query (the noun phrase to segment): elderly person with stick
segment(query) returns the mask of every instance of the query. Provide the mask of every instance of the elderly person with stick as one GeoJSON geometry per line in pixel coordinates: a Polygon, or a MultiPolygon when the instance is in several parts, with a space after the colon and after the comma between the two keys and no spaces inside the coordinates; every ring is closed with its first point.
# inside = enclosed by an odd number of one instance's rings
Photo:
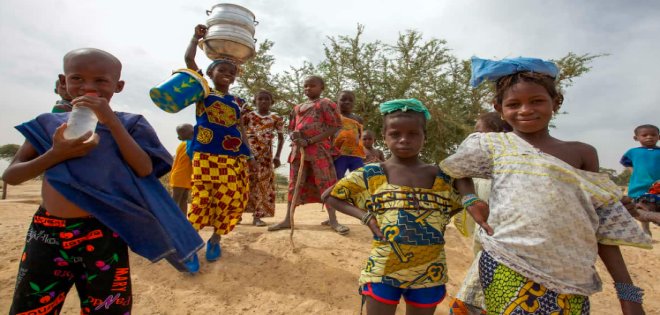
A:
{"type": "MultiPolygon", "coordinates": [[[[321,193],[336,183],[336,174],[333,162],[332,152],[333,148],[331,137],[341,128],[341,119],[335,103],[326,98],[322,98],[321,94],[325,87],[323,79],[317,76],[309,76],[304,82],[304,92],[309,101],[294,107],[290,120],[289,129],[292,133],[293,148],[289,158],[290,168],[290,179],[288,199],[288,211],[284,221],[269,227],[268,231],[274,231],[291,228],[292,211],[297,205],[317,202],[321,202],[321,193]]],[[[340,235],[344,235],[350,232],[348,228],[338,223],[334,209],[328,208],[329,226],[340,235]]]]}

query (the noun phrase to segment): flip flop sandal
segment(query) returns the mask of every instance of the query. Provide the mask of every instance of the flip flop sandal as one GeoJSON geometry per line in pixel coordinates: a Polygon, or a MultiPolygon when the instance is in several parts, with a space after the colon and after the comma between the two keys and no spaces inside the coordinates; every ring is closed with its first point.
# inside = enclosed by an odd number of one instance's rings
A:
{"type": "Polygon", "coordinates": [[[333,227],[331,225],[331,227],[334,231],[340,235],[347,235],[350,231],[350,229],[344,225],[338,224],[337,225],[333,227]]]}
{"type": "Polygon", "coordinates": [[[253,225],[258,227],[262,227],[267,226],[267,223],[263,221],[260,219],[255,219],[257,220],[253,220],[253,225]]]}

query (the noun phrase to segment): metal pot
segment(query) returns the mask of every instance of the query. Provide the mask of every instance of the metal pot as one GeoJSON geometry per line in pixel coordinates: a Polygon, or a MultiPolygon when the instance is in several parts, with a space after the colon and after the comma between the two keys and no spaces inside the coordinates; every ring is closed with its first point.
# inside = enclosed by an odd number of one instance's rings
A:
{"type": "Polygon", "coordinates": [[[209,10],[206,11],[209,16],[207,23],[208,29],[204,38],[199,44],[200,47],[210,59],[231,58],[243,63],[255,55],[255,44],[256,40],[253,37],[257,23],[253,13],[244,7],[233,4],[224,3],[215,5],[209,10]]]}
{"type": "Polygon", "coordinates": [[[255,27],[258,23],[255,19],[255,15],[247,9],[238,5],[226,3],[215,4],[211,9],[206,11],[206,12],[209,17],[206,24],[209,27],[220,24],[229,24],[238,26],[244,28],[253,36],[255,32],[255,27]]]}
{"type": "Polygon", "coordinates": [[[222,57],[229,57],[235,59],[241,63],[243,63],[255,55],[255,39],[243,28],[234,25],[224,24],[217,24],[209,28],[206,35],[199,45],[200,47],[210,59],[218,59],[222,57]]]}

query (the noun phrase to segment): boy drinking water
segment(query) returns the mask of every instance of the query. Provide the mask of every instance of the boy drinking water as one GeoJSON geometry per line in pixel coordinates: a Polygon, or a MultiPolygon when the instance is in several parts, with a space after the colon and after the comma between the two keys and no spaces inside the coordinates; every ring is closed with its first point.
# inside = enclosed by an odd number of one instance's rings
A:
{"type": "Polygon", "coordinates": [[[125,82],[120,80],[121,64],[117,58],[102,50],[87,48],[71,51],[64,56],[64,75],[60,75],[60,83],[73,98],[72,105],[91,108],[100,121],[92,137],[91,131],[77,139],[68,140],[63,137],[69,113],[52,114],[47,113],[16,127],[26,138],[12,163],[3,174],[3,181],[16,185],[46,172],[42,185],[42,202],[34,216],[27,235],[25,248],[21,259],[10,314],[59,313],[70,288],[75,285],[80,298],[82,314],[110,313],[115,314],[127,314],[131,311],[132,299],[127,243],[137,253],[153,261],[166,258],[180,270],[185,270],[183,262],[204,244],[157,179],[170,170],[171,156],[159,141],[153,129],[141,115],[113,112],[109,103],[115,93],[121,92],[125,82]]]}

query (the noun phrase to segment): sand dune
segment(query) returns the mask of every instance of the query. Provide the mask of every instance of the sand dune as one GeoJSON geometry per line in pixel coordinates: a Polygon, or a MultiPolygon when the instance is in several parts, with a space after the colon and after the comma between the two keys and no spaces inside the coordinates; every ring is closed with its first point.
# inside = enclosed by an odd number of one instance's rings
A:
{"type": "MultiPolygon", "coordinates": [[[[204,249],[200,252],[202,259],[201,272],[195,276],[179,273],[164,262],[154,264],[136,255],[131,256],[131,262],[134,298],[134,314],[360,314],[360,298],[357,294],[357,279],[370,245],[370,232],[356,220],[340,215],[340,222],[345,223],[352,229],[348,236],[340,236],[318,223],[326,219],[318,204],[299,207],[296,217],[297,229],[294,237],[297,250],[291,251],[288,231],[268,232],[264,229],[244,224],[222,240],[224,257],[214,263],[208,263],[203,259],[204,249]]],[[[0,234],[5,250],[0,253],[0,313],[7,314],[12,295],[17,269],[27,227],[39,201],[39,182],[33,181],[9,189],[8,200],[0,201],[0,234]]],[[[624,254],[635,282],[646,290],[646,314],[660,314],[660,250],[656,243],[660,237],[660,229],[653,227],[656,246],[652,251],[624,247],[624,254]]],[[[461,237],[451,226],[447,232],[447,253],[450,277],[448,288],[450,295],[456,292],[472,258],[471,241],[461,237]]],[[[611,279],[600,262],[597,267],[604,281],[604,291],[592,297],[592,314],[619,314],[619,304],[615,297],[611,279]]],[[[78,299],[75,292],[70,292],[62,314],[78,314],[78,299]]],[[[270,223],[278,221],[283,217],[286,205],[278,205],[276,218],[265,219],[270,223]]],[[[447,303],[443,302],[435,314],[447,314],[447,303]]],[[[202,230],[202,237],[206,239],[211,235],[211,230],[202,230]]],[[[250,214],[246,214],[243,222],[251,222],[250,214]]],[[[399,307],[399,314],[404,314],[404,307],[399,307]]]]}

